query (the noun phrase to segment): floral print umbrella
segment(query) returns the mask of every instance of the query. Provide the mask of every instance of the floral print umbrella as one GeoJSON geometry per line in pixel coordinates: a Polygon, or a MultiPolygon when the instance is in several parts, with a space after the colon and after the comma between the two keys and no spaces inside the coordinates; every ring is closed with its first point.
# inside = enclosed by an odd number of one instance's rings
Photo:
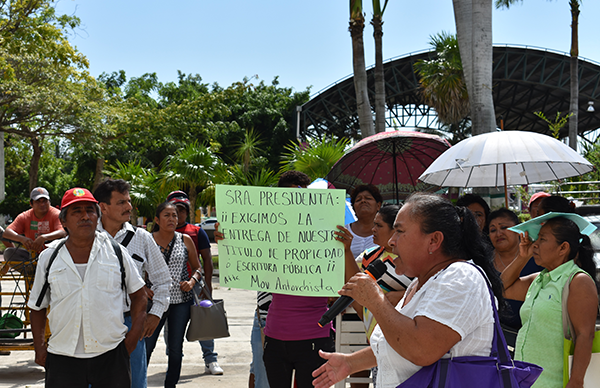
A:
{"type": "Polygon", "coordinates": [[[414,191],[430,191],[439,187],[418,181],[419,177],[435,159],[450,147],[449,143],[438,136],[417,132],[397,131],[379,133],[362,140],[349,150],[333,167],[325,178],[337,188],[342,188],[350,192],[354,187],[364,184],[372,184],[377,186],[385,200],[398,203],[414,191]]]}

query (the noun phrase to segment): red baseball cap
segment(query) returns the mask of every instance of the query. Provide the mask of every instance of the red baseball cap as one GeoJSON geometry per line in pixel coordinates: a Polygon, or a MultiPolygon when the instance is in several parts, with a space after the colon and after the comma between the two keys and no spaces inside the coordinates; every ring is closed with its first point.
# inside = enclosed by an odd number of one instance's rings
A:
{"type": "Polygon", "coordinates": [[[61,203],[61,209],[62,209],[74,203],[78,202],[87,201],[95,203],[99,203],[94,197],[90,191],[84,188],[79,188],[78,187],[67,190],[63,196],[61,203]]]}
{"type": "Polygon", "coordinates": [[[538,192],[534,194],[530,198],[528,206],[530,208],[532,203],[536,200],[542,198],[551,196],[551,194],[544,192],[538,192]]]}

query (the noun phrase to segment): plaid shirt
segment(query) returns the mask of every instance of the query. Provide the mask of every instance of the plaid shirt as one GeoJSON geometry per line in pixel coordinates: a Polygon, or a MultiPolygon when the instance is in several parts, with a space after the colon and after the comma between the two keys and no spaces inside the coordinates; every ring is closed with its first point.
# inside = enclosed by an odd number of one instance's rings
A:
{"type": "MultiPolygon", "coordinates": [[[[125,222],[122,227],[116,234],[114,238],[117,242],[121,243],[129,231],[136,232],[126,248],[128,252],[132,257],[139,274],[143,278],[148,274],[148,279],[152,284],[151,288],[154,293],[152,309],[148,313],[161,317],[169,306],[169,287],[172,281],[167,265],[161,252],[150,233],[141,228],[134,228],[129,222],[125,222]]],[[[98,230],[104,232],[110,236],[104,229],[101,222],[98,222],[98,230]]],[[[125,312],[129,310],[129,303],[123,307],[125,312]]]]}

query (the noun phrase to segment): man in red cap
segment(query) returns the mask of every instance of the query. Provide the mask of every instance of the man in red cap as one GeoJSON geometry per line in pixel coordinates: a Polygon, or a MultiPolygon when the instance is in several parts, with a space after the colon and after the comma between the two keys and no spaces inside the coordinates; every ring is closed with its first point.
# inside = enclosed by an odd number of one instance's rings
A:
{"type": "Polygon", "coordinates": [[[552,196],[551,195],[545,192],[537,192],[532,195],[529,202],[529,212],[531,216],[532,219],[537,217],[539,215],[538,212],[538,208],[543,198],[548,197],[552,196]]]}
{"type": "Polygon", "coordinates": [[[43,243],[67,236],[59,221],[59,210],[51,206],[49,194],[45,188],[41,187],[35,187],[30,194],[30,201],[31,209],[19,214],[16,218],[7,228],[3,234],[3,238],[14,241],[20,242],[25,248],[31,252],[33,257],[40,253],[45,247],[43,243]]]}
{"type": "Polygon", "coordinates": [[[146,294],[143,288],[144,282],[138,273],[130,255],[106,234],[96,231],[100,211],[97,201],[87,189],[75,188],[67,190],[62,199],[59,217],[68,238],[54,242],[40,255],[28,305],[31,310],[31,323],[35,352],[35,362],[46,368],[45,387],[130,387],[131,380],[129,355],[135,348],[142,334],[146,311],[146,294]],[[131,302],[132,329],[128,331],[123,319],[123,306],[125,302],[125,293],[129,295],[131,302]],[[46,344],[45,329],[47,318],[52,335],[46,344]]]}

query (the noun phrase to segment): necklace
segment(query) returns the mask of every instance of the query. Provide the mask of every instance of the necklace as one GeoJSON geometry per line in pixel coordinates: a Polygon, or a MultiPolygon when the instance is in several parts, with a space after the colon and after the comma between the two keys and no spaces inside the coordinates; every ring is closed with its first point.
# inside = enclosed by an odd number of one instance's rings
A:
{"type": "Polygon", "coordinates": [[[506,265],[499,254],[497,253],[496,252],[496,257],[500,260],[500,264],[501,263],[503,267],[502,269],[505,269],[506,267],[506,265]]]}
{"type": "MultiPolygon", "coordinates": [[[[506,265],[498,252],[496,252],[495,255],[500,261],[503,267],[502,270],[506,269],[507,265],[506,265]]],[[[509,264],[513,262],[516,258],[518,256],[518,252],[517,255],[511,260],[509,264]]]]}

